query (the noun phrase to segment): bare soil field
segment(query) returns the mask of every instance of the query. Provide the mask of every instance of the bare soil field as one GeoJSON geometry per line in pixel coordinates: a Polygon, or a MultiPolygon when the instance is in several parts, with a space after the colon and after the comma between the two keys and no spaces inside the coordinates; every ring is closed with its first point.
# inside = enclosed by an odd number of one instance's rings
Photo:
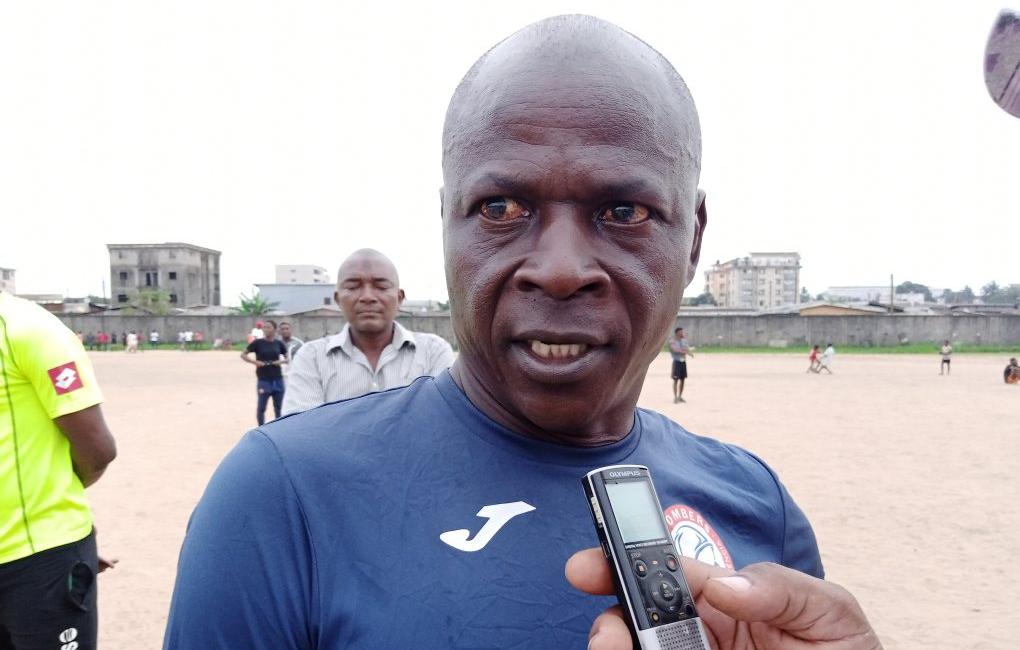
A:
{"type": "MultiPolygon", "coordinates": [[[[672,404],[668,356],[661,356],[650,369],[640,405],[663,412],[692,431],[747,447],[771,464],[814,524],[829,578],[849,588],[861,602],[887,648],[1014,648],[1020,643],[1020,573],[1011,562],[1020,556],[1020,387],[1002,384],[1003,355],[957,355],[951,376],[939,377],[937,355],[837,355],[833,376],[806,374],[807,355],[698,354],[691,362],[685,404],[672,404]]],[[[100,646],[109,650],[160,647],[179,548],[190,513],[220,459],[254,423],[254,372],[232,352],[148,351],[142,354],[94,353],[93,358],[106,399],[104,409],[119,444],[119,457],[89,495],[95,511],[101,554],[121,560],[116,569],[100,576],[100,646]]]]}

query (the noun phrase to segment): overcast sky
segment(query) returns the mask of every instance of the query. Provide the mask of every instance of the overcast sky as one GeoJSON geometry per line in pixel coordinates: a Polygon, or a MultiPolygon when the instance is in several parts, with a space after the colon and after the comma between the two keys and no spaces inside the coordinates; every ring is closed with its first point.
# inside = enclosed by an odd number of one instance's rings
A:
{"type": "MultiPolygon", "coordinates": [[[[439,208],[441,126],[449,95],[472,62],[495,42],[530,22],[557,13],[586,12],[611,20],[646,40],[669,58],[688,82],[700,110],[704,144],[702,186],[708,193],[709,219],[700,272],[713,262],[764,250],[800,251],[803,283],[815,294],[830,285],[887,284],[889,274],[939,287],[1020,282],[1020,122],[993,105],[983,85],[983,46],[1002,1],[890,2],[520,2],[151,2],[6,2],[0,11],[0,266],[17,268],[18,292],[100,293],[108,272],[107,243],[182,241],[222,250],[222,289],[227,304],[256,282],[272,282],[276,263],[312,263],[335,270],[343,256],[358,247],[375,246],[395,259],[409,298],[445,298],[439,208]]],[[[705,282],[701,272],[687,295],[699,294],[705,282]]]]}

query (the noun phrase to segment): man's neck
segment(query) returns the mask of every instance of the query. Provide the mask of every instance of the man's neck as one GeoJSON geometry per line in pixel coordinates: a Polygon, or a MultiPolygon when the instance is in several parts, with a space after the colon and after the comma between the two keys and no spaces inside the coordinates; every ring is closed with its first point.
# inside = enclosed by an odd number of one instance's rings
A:
{"type": "Polygon", "coordinates": [[[377,368],[378,361],[385,347],[392,343],[395,333],[395,324],[391,324],[389,328],[376,333],[372,333],[356,332],[352,327],[349,331],[352,343],[357,348],[365,355],[373,369],[377,368]]]}

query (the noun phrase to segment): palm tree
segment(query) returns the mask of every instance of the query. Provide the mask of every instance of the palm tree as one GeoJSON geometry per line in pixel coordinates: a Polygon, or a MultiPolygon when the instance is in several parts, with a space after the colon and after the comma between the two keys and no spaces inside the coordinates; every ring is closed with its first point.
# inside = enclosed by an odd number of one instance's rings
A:
{"type": "Polygon", "coordinates": [[[266,300],[258,293],[254,293],[250,296],[245,295],[242,291],[239,298],[241,306],[232,308],[233,313],[251,316],[264,316],[275,310],[278,306],[278,302],[270,302],[266,300]]]}

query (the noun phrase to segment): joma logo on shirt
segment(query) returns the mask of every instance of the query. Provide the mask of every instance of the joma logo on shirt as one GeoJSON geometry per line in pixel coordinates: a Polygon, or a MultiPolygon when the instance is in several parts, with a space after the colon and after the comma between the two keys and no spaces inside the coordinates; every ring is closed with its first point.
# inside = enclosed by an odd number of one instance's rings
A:
{"type": "Polygon", "coordinates": [[[83,384],[75,363],[72,361],[50,369],[48,373],[57,395],[65,394],[73,391],[82,388],[83,384]]]}
{"type": "Polygon", "coordinates": [[[443,532],[439,537],[443,542],[458,550],[466,552],[477,552],[486,546],[500,529],[514,517],[534,510],[536,508],[525,502],[520,501],[516,502],[483,506],[476,515],[488,520],[472,539],[470,530],[462,529],[443,532]]]}

